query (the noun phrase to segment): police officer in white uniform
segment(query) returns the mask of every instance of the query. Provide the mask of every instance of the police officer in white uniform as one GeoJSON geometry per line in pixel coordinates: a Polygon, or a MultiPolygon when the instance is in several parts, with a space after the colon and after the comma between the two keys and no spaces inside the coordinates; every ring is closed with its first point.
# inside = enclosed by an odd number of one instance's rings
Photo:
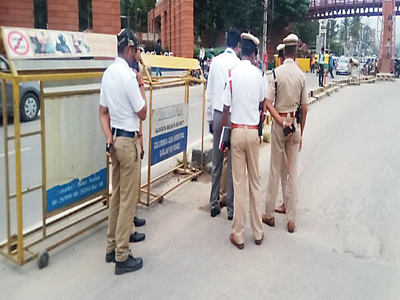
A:
{"type": "Polygon", "coordinates": [[[102,79],[100,98],[100,107],[99,112],[101,125],[106,138],[106,150],[112,161],[112,185],[113,193],[110,203],[108,224],[106,258],[106,262],[116,262],[115,269],[116,275],[139,270],[143,264],[142,258],[134,258],[129,249],[129,242],[138,242],[137,233],[132,234],[132,229],[138,198],[141,154],[143,145],[140,121],[145,120],[147,112],[147,104],[141,70],[137,72],[132,69],[134,63],[140,61],[140,51],[138,45],[138,40],[130,29],[123,29],[118,35],[118,56],[113,64],[107,68],[102,79]]]}
{"type": "Polygon", "coordinates": [[[256,66],[259,40],[251,34],[242,33],[242,62],[232,69],[228,81],[223,100],[224,106],[222,125],[226,125],[230,109],[231,107],[231,143],[232,163],[233,181],[235,197],[233,222],[232,231],[230,238],[231,243],[239,249],[244,249],[244,231],[246,216],[246,169],[248,174],[249,190],[250,214],[251,224],[256,244],[260,245],[263,239],[263,231],[261,215],[261,202],[259,168],[259,152],[260,142],[259,138],[260,106],[263,107],[265,91],[265,81],[262,73],[256,66]]]}
{"type": "MultiPolygon", "coordinates": [[[[224,157],[219,148],[220,135],[221,131],[221,119],[223,108],[222,96],[227,82],[228,71],[241,62],[237,55],[240,50],[240,40],[241,42],[240,32],[235,29],[230,29],[227,35],[227,50],[213,59],[210,69],[210,73],[208,78],[206,96],[208,120],[213,129],[213,144],[212,167],[212,188],[210,198],[211,217],[217,216],[220,212],[219,194],[222,170],[224,157]]],[[[227,154],[227,180],[221,180],[227,184],[226,191],[226,200],[228,220],[233,220],[233,186],[232,179],[231,156],[230,151],[227,154]]],[[[230,121],[228,118],[228,125],[230,125],[230,121]]]]}

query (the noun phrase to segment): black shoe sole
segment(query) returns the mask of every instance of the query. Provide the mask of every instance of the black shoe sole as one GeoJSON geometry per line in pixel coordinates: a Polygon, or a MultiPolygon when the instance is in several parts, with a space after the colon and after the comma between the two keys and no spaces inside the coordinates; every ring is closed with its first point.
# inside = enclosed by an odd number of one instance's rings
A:
{"type": "Polygon", "coordinates": [[[115,275],[121,275],[127,273],[136,271],[142,268],[143,264],[143,261],[142,263],[138,265],[133,268],[120,268],[122,269],[115,268],[115,275]]]}
{"type": "Polygon", "coordinates": [[[134,223],[135,227],[142,227],[146,225],[146,222],[138,224],[134,223]]]}
{"type": "Polygon", "coordinates": [[[145,240],[145,236],[144,238],[139,240],[136,240],[132,241],[134,240],[129,240],[129,243],[137,243],[141,242],[145,240]]]}

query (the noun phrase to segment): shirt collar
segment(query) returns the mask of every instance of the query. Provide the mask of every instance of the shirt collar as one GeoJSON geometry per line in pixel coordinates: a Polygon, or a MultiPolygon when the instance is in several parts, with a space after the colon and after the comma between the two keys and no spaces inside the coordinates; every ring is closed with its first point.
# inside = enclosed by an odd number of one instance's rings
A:
{"type": "Polygon", "coordinates": [[[286,58],[284,62],[284,64],[289,63],[294,63],[294,60],[291,58],[286,58]]]}
{"type": "Polygon", "coordinates": [[[120,57],[116,57],[115,62],[115,63],[123,65],[129,68],[129,66],[125,59],[124,59],[120,57]]]}
{"type": "Polygon", "coordinates": [[[243,65],[244,64],[251,65],[251,62],[248,60],[242,60],[243,65]]]}
{"type": "Polygon", "coordinates": [[[227,49],[223,52],[232,54],[236,55],[233,49],[229,47],[227,48],[225,48],[227,49]]]}

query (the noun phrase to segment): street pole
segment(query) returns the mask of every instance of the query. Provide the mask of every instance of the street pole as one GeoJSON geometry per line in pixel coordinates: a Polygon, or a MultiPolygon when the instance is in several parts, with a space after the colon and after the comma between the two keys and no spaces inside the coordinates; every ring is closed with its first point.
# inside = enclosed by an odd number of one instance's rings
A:
{"type": "MultiPolygon", "coordinates": [[[[268,4],[268,0],[264,0],[264,17],[262,42],[263,48],[263,52],[261,56],[260,54],[260,58],[263,60],[263,59],[264,55],[267,50],[267,22],[268,14],[267,10],[268,4]]],[[[268,65],[268,61],[267,63],[267,66],[265,66],[264,61],[263,62],[263,71],[266,71],[268,65]]]]}

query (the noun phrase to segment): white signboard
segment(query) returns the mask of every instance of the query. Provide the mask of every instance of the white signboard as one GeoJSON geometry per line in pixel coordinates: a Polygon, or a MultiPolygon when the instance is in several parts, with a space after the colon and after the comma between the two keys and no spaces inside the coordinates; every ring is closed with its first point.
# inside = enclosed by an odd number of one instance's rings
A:
{"type": "Polygon", "coordinates": [[[182,152],[186,150],[188,129],[188,103],[181,104],[157,109],[153,109],[152,125],[151,152],[151,166],[182,152]]]}

